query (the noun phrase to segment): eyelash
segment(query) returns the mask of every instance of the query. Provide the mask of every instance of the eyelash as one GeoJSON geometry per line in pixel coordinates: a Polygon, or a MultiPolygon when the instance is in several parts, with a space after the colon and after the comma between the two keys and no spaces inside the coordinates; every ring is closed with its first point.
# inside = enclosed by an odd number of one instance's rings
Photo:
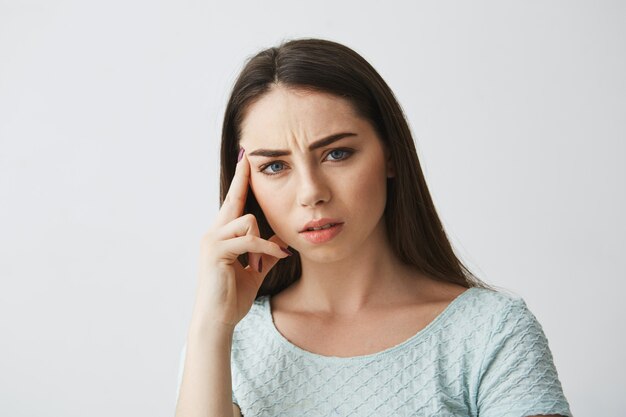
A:
{"type": "MultiPolygon", "coordinates": [[[[339,151],[343,152],[346,155],[340,159],[331,160],[331,162],[340,162],[345,160],[351,157],[354,152],[353,150],[345,148],[337,148],[332,150],[326,155],[328,156],[334,152],[339,151]]],[[[267,168],[274,164],[279,163],[284,164],[284,161],[275,160],[263,165],[259,168],[259,172],[263,174],[268,176],[272,176],[279,175],[284,169],[277,172],[271,173],[264,172],[266,168],[267,168]]]]}

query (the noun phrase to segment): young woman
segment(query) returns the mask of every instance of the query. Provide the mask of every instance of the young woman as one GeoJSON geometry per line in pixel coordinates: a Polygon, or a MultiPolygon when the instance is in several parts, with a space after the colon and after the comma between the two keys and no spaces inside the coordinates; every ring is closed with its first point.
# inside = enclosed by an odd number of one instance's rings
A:
{"type": "Polygon", "coordinates": [[[433,205],[404,114],[387,84],[361,56],[344,45],[325,40],[300,38],[260,52],[248,61],[234,86],[224,117],[221,153],[221,207],[213,225],[202,239],[197,294],[182,360],[176,416],[495,416],[571,415],[543,330],[522,299],[501,293],[475,278],[455,255],[433,205]]]}

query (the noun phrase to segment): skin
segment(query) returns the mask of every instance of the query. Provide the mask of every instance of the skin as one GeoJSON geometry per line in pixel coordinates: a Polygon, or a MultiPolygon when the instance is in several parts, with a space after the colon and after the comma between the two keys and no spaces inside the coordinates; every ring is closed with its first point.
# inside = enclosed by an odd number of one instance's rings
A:
{"type": "Polygon", "coordinates": [[[387,178],[395,174],[386,148],[369,122],[357,116],[348,101],[333,95],[317,92],[308,92],[276,85],[272,89],[249,107],[243,120],[240,146],[244,147],[250,166],[250,187],[274,232],[281,240],[300,252],[303,272],[301,279],[280,294],[301,310],[324,316],[339,318],[365,317],[366,312],[378,309],[389,309],[390,305],[415,303],[416,297],[433,287],[432,281],[400,262],[392,251],[386,236],[384,216],[387,178]],[[335,238],[322,244],[314,244],[307,241],[298,233],[307,221],[322,217],[337,218],[344,222],[343,229],[335,238]],[[309,145],[319,139],[340,132],[356,133],[324,147],[310,151],[309,145]],[[290,151],[291,155],[277,157],[255,156],[257,149],[281,149],[290,151]],[[353,153],[343,152],[346,147],[353,153]]]}

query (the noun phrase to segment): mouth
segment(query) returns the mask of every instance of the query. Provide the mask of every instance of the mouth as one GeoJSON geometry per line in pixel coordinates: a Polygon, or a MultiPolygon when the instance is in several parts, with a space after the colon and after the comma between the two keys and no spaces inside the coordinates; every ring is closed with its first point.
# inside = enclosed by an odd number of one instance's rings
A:
{"type": "Polygon", "coordinates": [[[303,228],[299,231],[300,233],[307,232],[317,231],[321,230],[325,230],[338,225],[343,224],[339,219],[327,218],[323,218],[316,220],[312,220],[306,223],[303,228]]]}
{"type": "Polygon", "coordinates": [[[316,227],[309,227],[300,232],[300,234],[304,239],[310,243],[315,244],[321,244],[329,241],[339,234],[340,234],[343,228],[343,222],[337,223],[328,223],[322,226],[316,227]]]}
{"type": "Polygon", "coordinates": [[[341,223],[329,223],[325,225],[320,227],[312,227],[304,229],[302,232],[307,232],[323,230],[328,229],[341,223]]]}

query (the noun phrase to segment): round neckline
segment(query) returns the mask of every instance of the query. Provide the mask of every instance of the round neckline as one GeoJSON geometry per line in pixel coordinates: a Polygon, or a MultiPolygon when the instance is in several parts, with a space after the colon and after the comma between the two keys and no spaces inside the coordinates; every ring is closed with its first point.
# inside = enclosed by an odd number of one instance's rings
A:
{"type": "Polygon", "coordinates": [[[376,353],[348,357],[332,356],[323,355],[308,351],[294,344],[279,332],[274,322],[271,310],[270,295],[265,295],[262,301],[262,313],[263,323],[267,325],[273,338],[277,340],[289,350],[297,354],[319,362],[351,362],[367,360],[378,359],[408,347],[426,336],[437,328],[441,326],[446,317],[450,315],[453,311],[476,287],[470,287],[456,297],[432,320],[415,334],[397,345],[376,353]]]}

